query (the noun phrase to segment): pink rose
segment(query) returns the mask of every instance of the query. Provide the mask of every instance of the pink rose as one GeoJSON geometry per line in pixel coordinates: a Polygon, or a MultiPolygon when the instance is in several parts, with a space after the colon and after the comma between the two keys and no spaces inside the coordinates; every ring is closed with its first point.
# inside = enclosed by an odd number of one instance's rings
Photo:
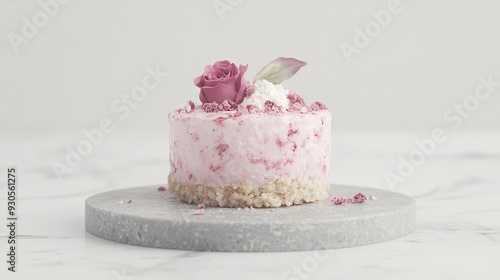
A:
{"type": "Polygon", "coordinates": [[[206,66],[202,75],[194,79],[194,84],[201,89],[199,96],[201,102],[206,103],[216,102],[216,103],[221,104],[226,100],[234,102],[238,104],[242,102],[244,97],[248,95],[246,89],[249,83],[243,76],[247,69],[247,65],[241,65],[238,67],[233,63],[226,60],[222,61],[218,61],[213,65],[208,65],[206,66]]]}

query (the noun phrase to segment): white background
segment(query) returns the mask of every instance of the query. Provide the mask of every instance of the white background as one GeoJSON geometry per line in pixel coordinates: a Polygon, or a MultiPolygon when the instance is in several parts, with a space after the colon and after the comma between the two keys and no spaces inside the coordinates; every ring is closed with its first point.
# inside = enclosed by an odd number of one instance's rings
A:
{"type": "MultiPolygon", "coordinates": [[[[231,279],[304,279],[296,275],[284,277],[292,269],[303,267],[319,252],[306,252],[230,254],[151,249],[110,242],[86,233],[84,205],[88,197],[105,191],[166,183],[169,170],[169,138],[167,114],[190,100],[198,101],[198,91],[192,80],[202,73],[204,66],[223,59],[250,65],[246,77],[249,81],[260,68],[278,56],[294,57],[310,63],[291,79],[284,82],[285,88],[301,93],[308,102],[319,100],[327,104],[334,116],[330,182],[391,190],[411,196],[417,201],[417,227],[411,235],[389,242],[334,251],[327,259],[317,260],[317,268],[308,272],[307,279],[368,279],[497,280],[500,273],[498,263],[500,236],[498,205],[500,178],[500,86],[458,123],[444,120],[443,115],[465,100],[473,100],[479,77],[492,76],[494,81],[500,81],[500,1],[448,1],[400,0],[401,11],[348,62],[339,45],[343,43],[354,45],[355,28],[363,29],[374,22],[371,13],[387,9],[390,0],[362,1],[307,1],[219,0],[235,4],[221,16],[214,7],[214,0],[145,1],[68,1],[16,52],[8,36],[21,36],[25,17],[31,22],[44,11],[36,1],[0,0],[0,209],[6,209],[7,165],[18,166],[19,236],[19,273],[12,277],[5,262],[0,263],[0,279],[54,279],[54,274],[75,279],[195,279],[208,278],[231,279]],[[157,66],[170,74],[125,118],[112,111],[111,105],[139,85],[147,74],[146,68],[157,66]],[[116,128],[76,162],[74,150],[88,142],[81,130],[96,131],[102,119],[109,119],[116,128]],[[423,154],[416,141],[423,141],[435,147],[408,170],[400,167],[414,155],[423,154]],[[429,142],[434,129],[443,129],[445,142],[429,142]],[[394,186],[387,179],[387,173],[402,177],[394,186]],[[58,175],[55,162],[71,170],[58,175]]],[[[0,229],[0,255],[6,255],[7,228],[2,217],[0,229]]]]}
{"type": "MultiPolygon", "coordinates": [[[[16,131],[38,129],[45,130],[90,129],[98,126],[99,120],[105,117],[118,121],[110,108],[112,102],[141,83],[146,67],[159,64],[170,76],[137,107],[123,125],[132,129],[146,127],[166,129],[166,114],[191,99],[198,102],[198,90],[193,84],[192,79],[201,74],[205,65],[224,59],[250,66],[246,78],[251,80],[256,72],[274,58],[281,56],[295,57],[310,63],[294,77],[283,84],[287,89],[301,93],[309,102],[320,100],[327,104],[334,116],[334,129],[395,129],[412,128],[429,129],[443,124],[443,112],[473,93],[480,75],[494,74],[500,81],[500,22],[498,1],[400,1],[401,13],[392,16],[391,21],[348,63],[339,46],[343,42],[354,45],[355,27],[362,29],[373,19],[371,12],[387,9],[388,1],[232,1],[235,5],[219,17],[212,0],[192,1],[69,1],[25,44],[20,44],[16,55],[8,33],[22,34],[23,16],[33,22],[33,16],[43,9],[34,1],[0,1],[0,128],[16,131]]],[[[500,90],[480,106],[467,121],[467,129],[500,129],[500,90]]]]}

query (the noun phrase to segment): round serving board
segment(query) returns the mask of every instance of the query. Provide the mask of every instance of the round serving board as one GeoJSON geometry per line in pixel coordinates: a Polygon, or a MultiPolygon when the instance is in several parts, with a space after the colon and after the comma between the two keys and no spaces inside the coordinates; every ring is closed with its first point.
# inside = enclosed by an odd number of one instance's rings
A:
{"type": "Polygon", "coordinates": [[[200,211],[196,205],[177,201],[168,191],[158,191],[158,186],[140,187],[111,191],[95,195],[87,199],[85,205],[86,214],[85,219],[87,231],[101,238],[128,244],[160,248],[203,251],[266,252],[315,250],[340,248],[364,245],[387,241],[405,236],[414,230],[416,222],[416,205],[413,199],[402,194],[375,189],[340,185],[332,185],[331,195],[350,197],[361,191],[368,197],[373,194],[377,200],[368,199],[364,204],[354,204],[334,205],[329,200],[290,207],[246,209],[210,207],[200,211]]]}

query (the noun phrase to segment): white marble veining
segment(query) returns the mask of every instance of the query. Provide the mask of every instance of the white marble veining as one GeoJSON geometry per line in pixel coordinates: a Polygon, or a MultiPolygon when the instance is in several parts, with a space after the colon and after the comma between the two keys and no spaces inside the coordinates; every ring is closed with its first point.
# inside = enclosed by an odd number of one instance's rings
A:
{"type": "MultiPolygon", "coordinates": [[[[62,181],[58,180],[51,166],[52,161],[63,162],[66,155],[65,145],[73,146],[84,138],[79,132],[55,133],[33,131],[24,134],[2,131],[0,174],[0,209],[6,209],[6,166],[17,165],[19,169],[19,256],[18,271],[15,275],[7,271],[5,261],[0,266],[0,279],[187,279],[427,279],[450,280],[499,279],[500,269],[500,132],[464,131],[450,133],[446,142],[438,145],[436,152],[427,158],[405,182],[395,186],[394,190],[414,197],[417,202],[417,227],[415,232],[398,240],[366,246],[328,251],[317,251],[278,253],[215,253],[180,251],[138,247],[106,241],[84,231],[84,202],[87,197],[108,190],[165,183],[168,172],[168,131],[134,131],[118,128],[114,133],[107,135],[102,144],[96,147],[71,174],[65,174],[62,181]]],[[[399,155],[406,155],[415,148],[414,139],[428,137],[428,131],[377,132],[371,131],[333,131],[332,183],[390,189],[384,178],[384,171],[396,171],[399,155]]],[[[6,227],[0,226],[0,254],[6,255],[6,227]]]]}

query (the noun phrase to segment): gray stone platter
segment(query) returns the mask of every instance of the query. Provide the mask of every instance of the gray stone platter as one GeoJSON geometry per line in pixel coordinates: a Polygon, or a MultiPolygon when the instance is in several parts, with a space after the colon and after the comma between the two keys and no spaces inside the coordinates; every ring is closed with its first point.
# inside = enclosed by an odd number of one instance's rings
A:
{"type": "Polygon", "coordinates": [[[337,185],[332,185],[331,191],[333,195],[351,197],[360,191],[368,196],[375,195],[377,200],[368,200],[362,204],[333,205],[329,200],[320,202],[281,208],[242,209],[230,208],[206,207],[204,215],[195,215],[198,211],[197,205],[179,202],[168,191],[157,191],[158,186],[140,187],[111,191],[95,195],[87,199],[85,205],[85,225],[88,232],[105,239],[128,244],[160,248],[201,251],[244,252],[266,252],[299,251],[342,248],[384,242],[402,237],[414,231],[416,223],[416,205],[413,199],[402,194],[375,189],[337,185]]]}

